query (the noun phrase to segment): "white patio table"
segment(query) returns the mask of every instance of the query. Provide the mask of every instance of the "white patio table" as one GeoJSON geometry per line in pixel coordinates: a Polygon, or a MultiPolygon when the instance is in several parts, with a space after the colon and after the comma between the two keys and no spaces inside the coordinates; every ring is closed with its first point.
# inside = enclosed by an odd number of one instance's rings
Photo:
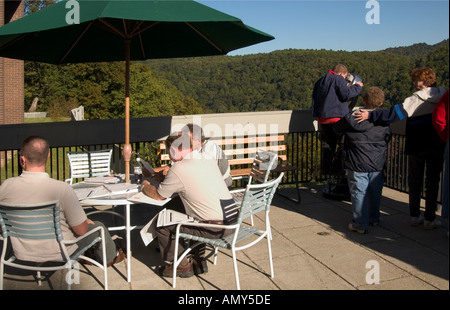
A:
{"type": "MultiPolygon", "coordinates": [[[[131,283],[131,244],[130,231],[136,228],[142,228],[142,226],[131,226],[130,215],[130,206],[136,203],[128,199],[139,194],[137,185],[128,189],[122,189],[115,191],[109,191],[107,195],[101,195],[97,197],[91,197],[90,192],[86,198],[85,189],[90,188],[94,189],[103,186],[111,188],[114,188],[114,185],[88,183],[84,181],[75,184],[72,186],[80,199],[80,204],[83,206],[117,206],[124,205],[124,214],[123,216],[113,211],[105,210],[95,211],[91,213],[112,213],[120,216],[124,218],[125,226],[120,226],[108,227],[109,231],[125,230],[126,234],[126,242],[127,272],[127,281],[131,283]]],[[[159,206],[162,206],[167,203],[171,199],[161,200],[155,200],[148,197],[144,201],[140,202],[159,206]]],[[[124,182],[119,184],[125,184],[124,182]]]]}

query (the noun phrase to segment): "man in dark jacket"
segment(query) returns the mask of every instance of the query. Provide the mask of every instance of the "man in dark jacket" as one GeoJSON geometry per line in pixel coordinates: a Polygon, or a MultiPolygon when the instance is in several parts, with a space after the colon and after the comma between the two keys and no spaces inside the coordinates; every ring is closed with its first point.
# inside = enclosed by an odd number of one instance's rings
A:
{"type": "MultiPolygon", "coordinates": [[[[349,113],[348,101],[359,95],[362,89],[363,83],[359,81],[353,85],[349,86],[346,77],[349,74],[346,65],[338,64],[324,76],[317,81],[314,86],[312,98],[312,108],[313,116],[317,118],[321,128],[322,158],[322,174],[327,174],[339,177],[342,177],[342,168],[339,160],[335,160],[335,157],[337,144],[340,139],[336,134],[334,127],[337,122],[343,117],[349,113]]],[[[349,192],[344,184],[345,192],[349,192]]]]}
{"type": "MultiPolygon", "coordinates": [[[[387,146],[391,136],[391,132],[388,125],[384,125],[377,126],[367,121],[359,123],[355,119],[351,112],[340,121],[336,125],[336,130],[344,135],[343,149],[344,153],[343,157],[344,159],[343,166],[347,171],[348,182],[350,190],[353,212],[353,221],[348,225],[349,230],[361,233],[367,233],[369,225],[377,225],[380,215],[380,202],[384,181],[384,177],[383,173],[386,159],[387,146]]],[[[370,87],[363,98],[365,105],[365,109],[375,109],[382,105],[384,98],[384,94],[382,90],[376,87],[370,87]]]]}
{"type": "Polygon", "coordinates": [[[327,174],[333,176],[329,181],[329,188],[324,190],[324,196],[328,198],[337,199],[348,199],[349,195],[346,177],[341,164],[341,159],[337,156],[336,148],[341,137],[336,134],[334,127],[340,119],[349,113],[349,106],[348,101],[358,96],[364,83],[358,82],[350,86],[346,78],[348,74],[347,67],[341,64],[338,64],[324,76],[315,83],[312,98],[312,105],[313,115],[317,120],[320,125],[320,139],[322,143],[322,159],[321,163],[322,174],[327,174]]]}

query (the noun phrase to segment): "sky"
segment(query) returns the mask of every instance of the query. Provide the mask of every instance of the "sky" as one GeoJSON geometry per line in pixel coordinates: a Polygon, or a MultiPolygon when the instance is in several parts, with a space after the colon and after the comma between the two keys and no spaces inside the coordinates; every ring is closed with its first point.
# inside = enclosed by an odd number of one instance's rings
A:
{"type": "Polygon", "coordinates": [[[408,46],[418,43],[425,43],[432,45],[449,38],[449,0],[301,0],[196,0],[201,3],[228,14],[239,18],[247,25],[274,36],[274,40],[230,52],[228,55],[240,55],[260,53],[267,53],[277,50],[290,49],[318,49],[352,51],[377,51],[392,47],[408,46]]]}

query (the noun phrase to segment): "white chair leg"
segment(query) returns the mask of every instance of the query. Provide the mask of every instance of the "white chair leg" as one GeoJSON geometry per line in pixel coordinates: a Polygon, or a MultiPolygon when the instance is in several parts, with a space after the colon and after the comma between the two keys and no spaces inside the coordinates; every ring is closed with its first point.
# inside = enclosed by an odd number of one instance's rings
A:
{"type": "Polygon", "coordinates": [[[267,238],[268,246],[269,257],[270,265],[271,277],[274,278],[273,262],[272,259],[271,242],[271,236],[267,235],[266,238],[267,238]]]}
{"type": "Polygon", "coordinates": [[[270,239],[271,241],[272,239],[271,227],[269,217],[266,218],[267,226],[268,236],[270,239]]]}
{"type": "Polygon", "coordinates": [[[0,267],[0,290],[3,290],[3,282],[4,270],[4,266],[1,262],[0,267]]]}
{"type": "Polygon", "coordinates": [[[218,251],[218,247],[215,247],[214,250],[214,265],[216,265],[217,261],[218,251]]]}
{"type": "Polygon", "coordinates": [[[42,285],[41,276],[41,272],[39,271],[37,271],[37,275],[38,285],[41,286],[42,285]]]}
{"type": "MultiPolygon", "coordinates": [[[[106,290],[110,289],[108,287],[108,280],[107,271],[108,267],[107,266],[106,251],[105,238],[105,234],[103,229],[101,229],[101,235],[102,241],[101,239],[102,245],[103,264],[104,278],[104,289],[106,290]]],[[[128,256],[127,259],[130,259],[128,256]]]]}
{"type": "Polygon", "coordinates": [[[178,255],[178,243],[179,239],[177,238],[175,238],[175,247],[174,251],[173,268],[173,282],[172,287],[175,288],[176,286],[176,275],[178,255]]]}
{"type": "Polygon", "coordinates": [[[237,265],[236,252],[233,250],[232,249],[233,261],[235,274],[236,284],[237,290],[240,290],[240,287],[239,278],[237,265]]]}

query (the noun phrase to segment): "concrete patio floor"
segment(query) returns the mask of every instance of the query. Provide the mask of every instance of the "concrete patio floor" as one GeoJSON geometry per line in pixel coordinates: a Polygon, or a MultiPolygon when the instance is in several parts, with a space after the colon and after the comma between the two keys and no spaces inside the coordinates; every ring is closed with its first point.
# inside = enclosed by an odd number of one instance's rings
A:
{"type": "MultiPolygon", "coordinates": [[[[407,194],[384,187],[381,210],[382,214],[380,225],[371,227],[368,234],[360,235],[347,229],[351,216],[351,203],[323,198],[321,185],[301,188],[302,200],[298,205],[278,195],[273,200],[270,216],[273,237],[272,246],[275,278],[270,277],[267,247],[265,241],[238,254],[238,265],[241,289],[249,290],[258,295],[258,291],[297,290],[449,290],[449,253],[448,220],[443,220],[443,226],[433,230],[410,226],[407,194]]],[[[163,278],[158,274],[159,254],[155,249],[155,241],[145,248],[138,231],[134,230],[131,235],[132,241],[132,283],[126,282],[126,262],[122,262],[108,269],[109,290],[165,290],[179,292],[189,290],[235,290],[236,286],[230,252],[220,250],[217,266],[208,261],[209,273],[185,279],[178,278],[176,289],[172,289],[172,279],[163,278]]],[[[58,290],[66,288],[64,271],[52,273],[49,280],[38,286],[31,275],[24,275],[7,269],[4,286],[5,290],[58,290]]],[[[82,266],[79,284],[73,284],[72,290],[102,290],[103,275],[95,266],[82,266]]],[[[132,224],[144,224],[158,211],[157,207],[140,205],[132,207],[132,224]]],[[[262,219],[256,218],[257,225],[262,219]]],[[[287,191],[295,192],[290,187],[287,191]]]]}

